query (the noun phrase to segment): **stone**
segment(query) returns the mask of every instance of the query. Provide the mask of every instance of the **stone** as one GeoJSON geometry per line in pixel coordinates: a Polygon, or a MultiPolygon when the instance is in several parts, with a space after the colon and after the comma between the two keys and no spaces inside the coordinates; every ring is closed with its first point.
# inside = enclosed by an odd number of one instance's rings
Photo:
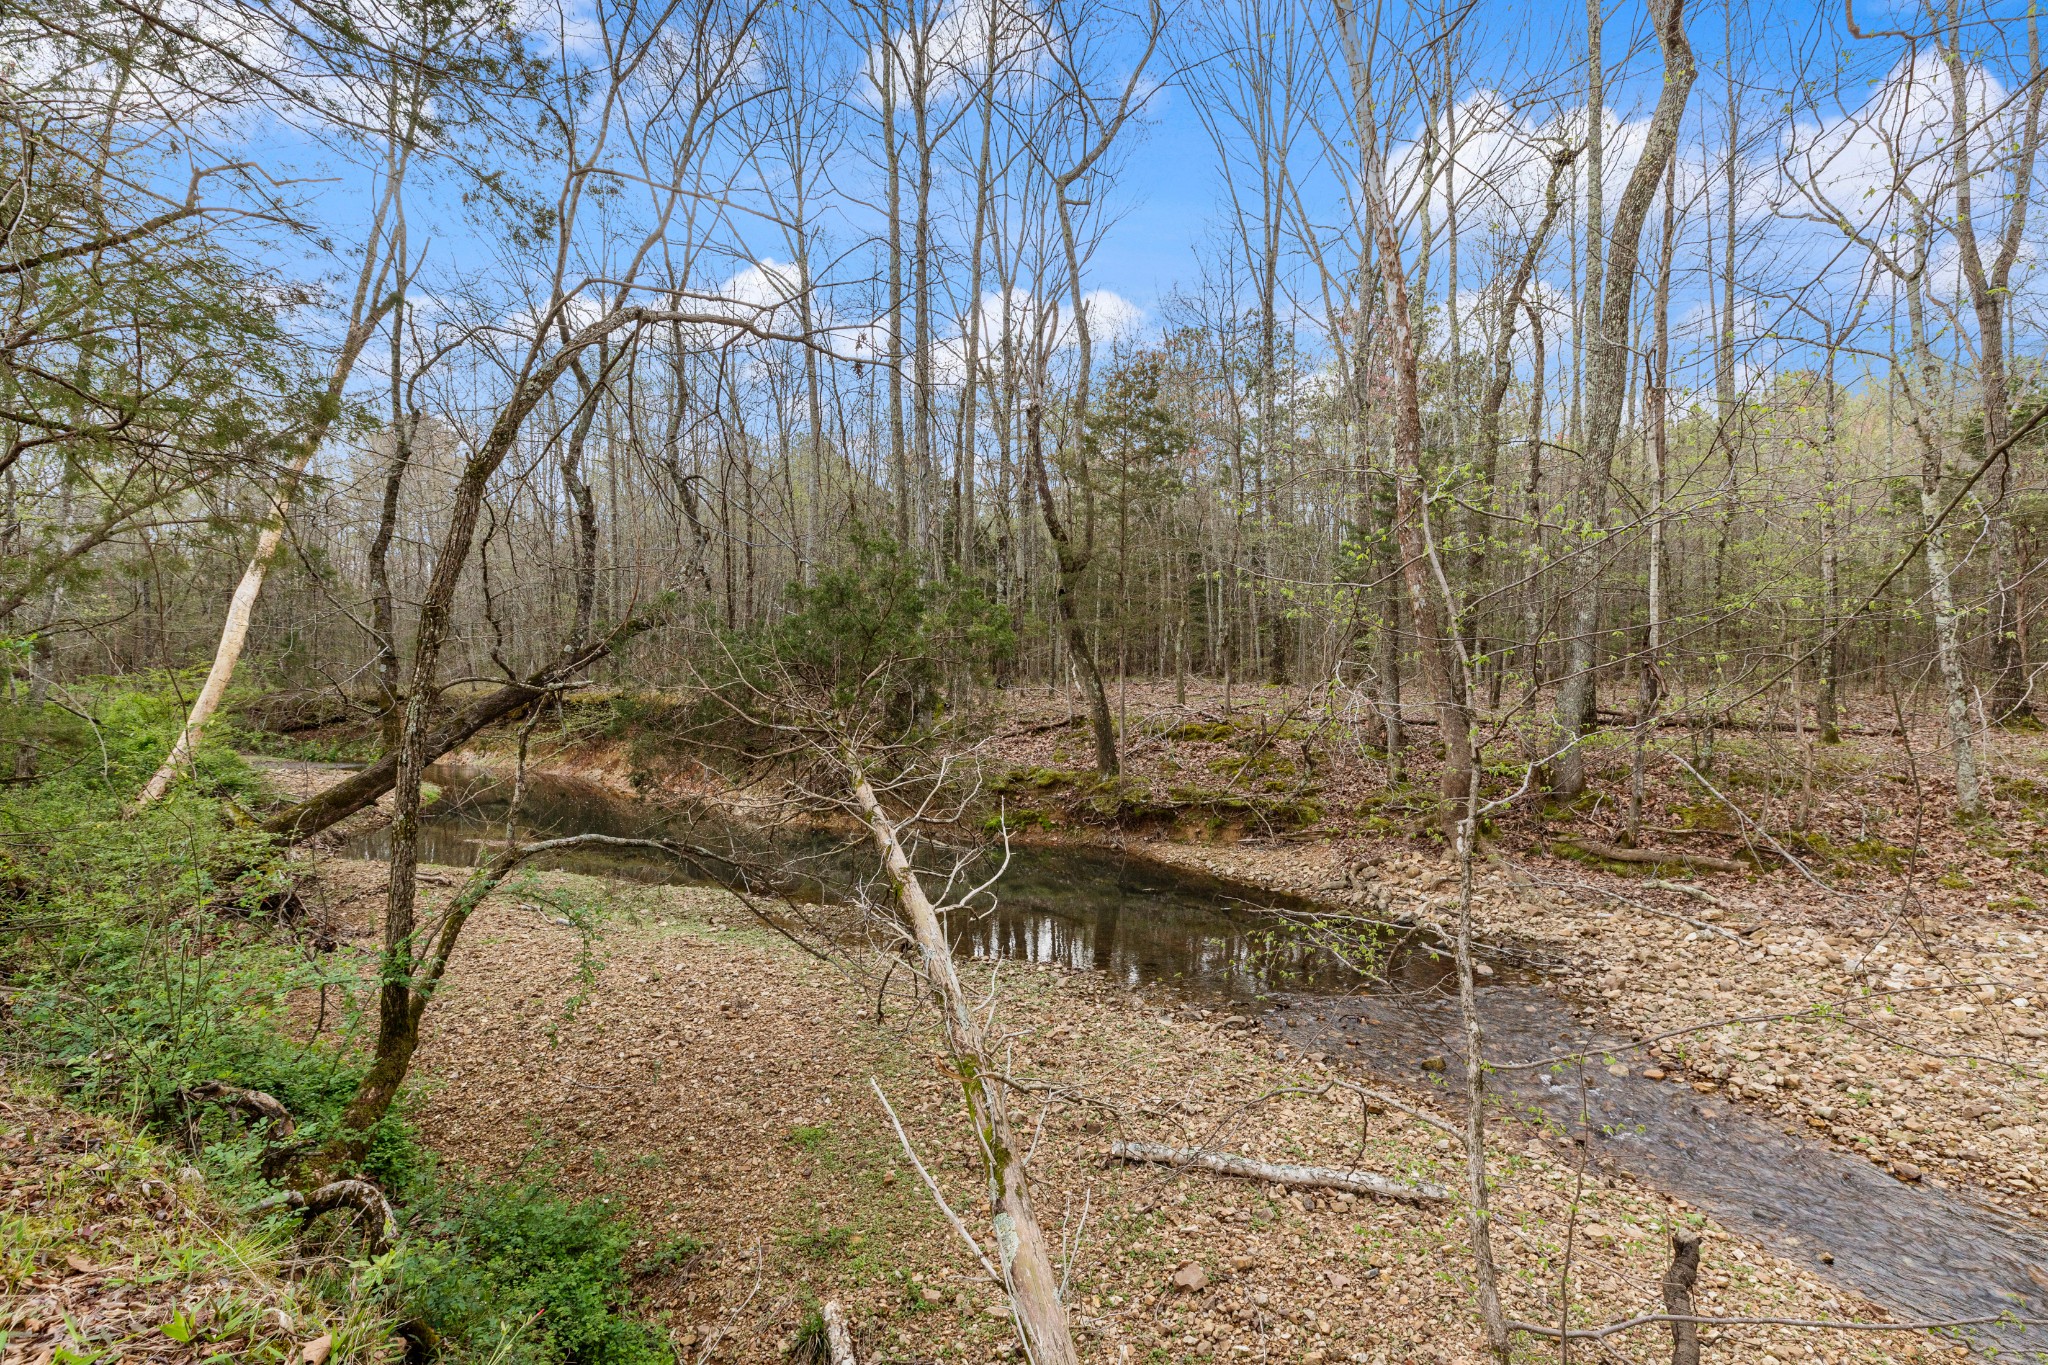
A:
{"type": "Polygon", "coordinates": [[[1209,1283],[1208,1273],[1200,1263],[1190,1262],[1177,1269],[1171,1277],[1171,1283],[1175,1288],[1189,1292],[1198,1292],[1206,1288],[1209,1283]]]}
{"type": "Polygon", "coordinates": [[[1660,1067],[1651,1067],[1642,1072],[1643,1078],[1653,1081],[1661,1081],[1666,1079],[1667,1073],[1660,1067]]]}
{"type": "Polygon", "coordinates": [[[1915,1164],[1908,1161],[1900,1161],[1893,1164],[1893,1172],[1898,1179],[1907,1182],[1916,1182],[1922,1179],[1924,1172],[1915,1164]]]}

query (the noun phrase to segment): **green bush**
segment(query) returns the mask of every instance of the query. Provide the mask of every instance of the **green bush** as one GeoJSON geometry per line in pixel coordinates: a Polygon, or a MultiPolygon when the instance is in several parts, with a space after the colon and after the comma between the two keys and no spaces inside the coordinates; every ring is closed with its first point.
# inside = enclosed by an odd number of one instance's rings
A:
{"type": "Polygon", "coordinates": [[[568,1200],[537,1179],[522,1183],[465,1185],[447,1181],[409,1209],[410,1233],[396,1268],[402,1301],[445,1351],[467,1358],[537,1365],[664,1365],[673,1358],[656,1332],[627,1315],[630,1283],[625,1259],[639,1233],[633,1222],[598,1200],[568,1200]]]}
{"type": "MultiPolygon", "coordinates": [[[[200,1139],[196,1162],[228,1205],[252,1202],[286,1172],[264,1169],[265,1139],[218,1106],[186,1112],[177,1092],[213,1078],[271,1093],[288,1108],[308,1149],[334,1131],[361,1072],[360,1032],[370,992],[352,964],[308,951],[288,921],[293,871],[282,854],[240,816],[237,801],[260,794],[260,780],[224,745],[202,745],[196,775],[147,812],[128,809],[133,793],[153,770],[183,714],[176,699],[104,687],[87,693],[90,720],[52,707],[38,717],[0,706],[0,746],[11,738],[36,745],[39,780],[0,787],[0,973],[12,991],[0,1030],[7,1051],[58,1082],[73,1101],[200,1139]],[[295,992],[321,991],[328,1025],[312,1044],[282,1027],[295,992]]],[[[544,1365],[634,1365],[671,1359],[652,1330],[630,1317],[625,1253],[638,1234],[631,1221],[598,1203],[563,1199],[537,1180],[513,1185],[472,1184],[438,1172],[416,1145],[402,1107],[377,1127],[363,1170],[399,1203],[404,1236],[370,1279],[391,1315],[412,1319],[449,1359],[544,1365]]],[[[356,1278],[341,1276],[328,1290],[338,1302],[361,1294],[356,1278]]]]}

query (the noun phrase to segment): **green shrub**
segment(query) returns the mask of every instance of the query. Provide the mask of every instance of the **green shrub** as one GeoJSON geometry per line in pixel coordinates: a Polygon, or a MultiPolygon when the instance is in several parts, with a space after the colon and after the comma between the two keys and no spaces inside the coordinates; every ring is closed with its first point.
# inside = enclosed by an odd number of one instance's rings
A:
{"type": "Polygon", "coordinates": [[[447,1184],[412,1206],[410,1232],[396,1268],[400,1299],[446,1352],[513,1365],[666,1365],[673,1357],[656,1333],[627,1314],[630,1284],[626,1258],[639,1232],[631,1221],[601,1201],[567,1199],[538,1179],[516,1184],[447,1184]]]}
{"type": "MultiPolygon", "coordinates": [[[[9,1053],[61,1084],[71,1100],[199,1139],[196,1162],[226,1205],[248,1204],[287,1172],[264,1169],[265,1139],[218,1106],[186,1112],[177,1092],[213,1078],[271,1093],[292,1113],[308,1149],[334,1130],[361,1074],[360,1033],[369,992],[351,965],[308,951],[280,908],[291,906],[292,868],[273,845],[238,816],[234,800],[258,794],[261,781],[225,746],[202,745],[196,775],[146,812],[127,809],[183,717],[177,699],[105,688],[77,693],[91,702],[90,721],[65,712],[33,717],[0,706],[0,746],[11,736],[37,744],[39,780],[0,788],[0,971],[11,991],[0,1034],[9,1053]],[[320,991],[327,1026],[312,1044],[282,1027],[292,995],[320,991]]],[[[415,1143],[402,1106],[376,1128],[363,1169],[400,1204],[402,1241],[365,1276],[338,1275],[326,1290],[336,1302],[353,1302],[371,1282],[387,1311],[413,1322],[448,1358],[539,1365],[639,1365],[672,1359],[656,1335],[628,1313],[630,1277],[623,1258],[639,1234],[631,1222],[600,1203],[564,1199],[536,1180],[510,1186],[470,1183],[438,1173],[415,1143]]],[[[676,1242],[656,1253],[677,1269],[703,1250],[676,1242]]],[[[258,1235],[283,1237],[297,1222],[281,1216],[258,1235]]]]}

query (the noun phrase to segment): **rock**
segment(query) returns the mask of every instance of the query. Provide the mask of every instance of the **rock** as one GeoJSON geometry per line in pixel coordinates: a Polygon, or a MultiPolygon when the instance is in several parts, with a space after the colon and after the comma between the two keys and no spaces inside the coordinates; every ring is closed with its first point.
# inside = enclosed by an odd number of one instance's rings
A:
{"type": "Polygon", "coordinates": [[[1170,1280],[1175,1288],[1189,1292],[1198,1292],[1208,1287],[1209,1279],[1206,1269],[1199,1263],[1191,1262],[1176,1270],[1170,1280]]]}
{"type": "Polygon", "coordinates": [[[1642,1072],[1643,1078],[1653,1081],[1661,1081],[1666,1079],[1667,1073],[1660,1067],[1651,1067],[1642,1072]]]}
{"type": "Polygon", "coordinates": [[[1916,1182],[1922,1179],[1923,1173],[1921,1169],[1912,1162],[1900,1161],[1893,1164],[1893,1174],[1902,1181],[1909,1182],[1916,1182]]]}

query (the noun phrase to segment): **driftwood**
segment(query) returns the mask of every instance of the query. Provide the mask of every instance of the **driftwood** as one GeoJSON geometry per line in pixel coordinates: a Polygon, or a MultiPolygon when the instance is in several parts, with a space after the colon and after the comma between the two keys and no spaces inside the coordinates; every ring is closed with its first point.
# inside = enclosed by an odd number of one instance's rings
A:
{"type": "Polygon", "coordinates": [[[1238,1155],[1152,1143],[1116,1140],[1111,1143],[1110,1157],[1127,1162],[1161,1164],[1262,1181],[1297,1188],[1326,1188],[1350,1193],[1413,1202],[1439,1202],[1451,1199],[1448,1189],[1426,1182],[1409,1183],[1366,1172],[1284,1163],[1267,1163],[1238,1155]]]}
{"type": "Polygon", "coordinates": [[[836,1299],[824,1304],[821,1314],[827,1348],[829,1365],[858,1365],[852,1334],[843,1308],[836,1299]]]}
{"type": "Polygon", "coordinates": [[[319,1214],[351,1207],[362,1215],[368,1229],[369,1249],[372,1255],[379,1254],[395,1242],[397,1235],[396,1215],[380,1190],[368,1182],[354,1179],[342,1179],[327,1183],[309,1192],[296,1190],[263,1199],[245,1211],[250,1217],[284,1209],[301,1213],[309,1220],[319,1214]]]}
{"type": "Polygon", "coordinates": [[[1739,872],[1751,870],[1748,864],[1732,859],[1677,850],[1627,848],[1575,835],[1555,840],[1605,859],[1634,864],[1670,864],[1688,866],[1710,871],[1739,872]]]}

